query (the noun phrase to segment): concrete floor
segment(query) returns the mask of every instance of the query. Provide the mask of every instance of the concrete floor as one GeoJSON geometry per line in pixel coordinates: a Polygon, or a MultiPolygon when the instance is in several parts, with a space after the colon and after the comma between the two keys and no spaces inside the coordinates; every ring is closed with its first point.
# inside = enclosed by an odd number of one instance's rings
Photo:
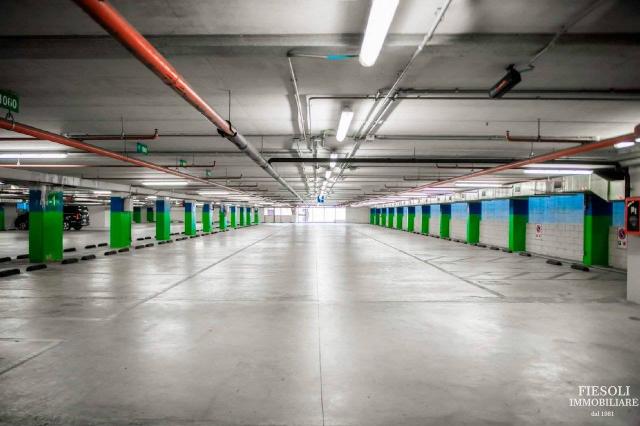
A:
{"type": "Polygon", "coordinates": [[[138,425],[376,425],[639,424],[640,409],[619,408],[613,418],[592,418],[589,409],[569,407],[569,399],[578,397],[577,385],[631,385],[633,395],[640,397],[640,306],[624,302],[625,275],[606,271],[581,272],[544,263],[544,259],[524,257],[366,225],[262,225],[71,265],[53,265],[47,270],[0,279],[0,424],[41,425],[133,424],[138,425]]]}
{"type": "MultiPolygon", "coordinates": [[[[63,232],[63,248],[76,247],[78,250],[87,245],[100,243],[109,242],[109,229],[104,229],[84,228],[78,231],[72,230],[63,232]]],[[[18,255],[28,253],[28,231],[23,231],[14,230],[0,232],[0,257],[8,256],[14,258],[18,255]]],[[[155,224],[151,223],[142,223],[140,224],[132,224],[132,237],[134,240],[139,237],[151,236],[155,238],[155,224]]],[[[180,232],[184,231],[184,223],[171,223],[171,232],[180,232]]],[[[201,224],[197,224],[197,229],[201,230],[201,224]]]]}

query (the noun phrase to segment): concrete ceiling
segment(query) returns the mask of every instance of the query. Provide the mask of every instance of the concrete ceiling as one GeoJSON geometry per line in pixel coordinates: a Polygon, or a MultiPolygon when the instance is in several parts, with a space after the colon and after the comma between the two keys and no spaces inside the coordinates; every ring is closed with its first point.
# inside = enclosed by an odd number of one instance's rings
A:
{"type": "MultiPolygon", "coordinates": [[[[188,161],[186,172],[204,177],[208,167],[217,181],[243,187],[267,197],[289,199],[290,194],[227,141],[215,135],[216,129],[117,43],[71,1],[4,0],[0,17],[0,86],[22,95],[18,121],[58,133],[92,134],[151,133],[158,128],[160,139],[147,142],[152,153],[144,159],[174,167],[180,158],[188,161]]],[[[539,119],[543,136],[602,138],[630,131],[640,120],[640,67],[640,2],[606,0],[576,25],[526,73],[514,96],[541,96],[545,99],[515,100],[488,100],[484,94],[444,99],[398,99],[376,133],[380,138],[364,142],[356,157],[419,157],[477,159],[486,158],[519,159],[569,146],[565,144],[526,144],[486,139],[509,131],[517,135],[536,135],[539,119]],[[547,90],[572,92],[545,95],[547,90]]],[[[286,52],[305,54],[357,53],[368,11],[369,1],[330,0],[136,1],[113,0],[112,4],[137,28],[145,34],[207,102],[224,117],[228,118],[228,90],[231,90],[231,121],[267,157],[313,156],[300,135],[286,52]]],[[[419,57],[401,85],[404,90],[486,90],[501,77],[507,64],[525,65],[562,26],[593,2],[589,0],[454,0],[435,36],[419,57]]],[[[403,0],[380,58],[374,67],[362,68],[356,60],[337,61],[300,57],[292,58],[300,89],[304,117],[310,124],[312,138],[319,137],[318,156],[324,157],[334,150],[344,156],[352,150],[352,137],[339,144],[333,136],[342,107],[349,104],[356,114],[349,136],[361,126],[373,101],[363,98],[388,89],[432,23],[441,0],[403,0]]],[[[469,168],[447,169],[431,164],[358,165],[348,168],[327,199],[337,203],[364,197],[388,186],[415,185],[468,172],[469,168]]],[[[137,185],[142,179],[161,178],[162,174],[132,167],[114,167],[119,163],[80,152],[56,163],[79,166],[36,170],[137,185]]],[[[303,165],[275,163],[274,167],[297,190],[306,195],[308,187],[301,176],[313,177],[314,163],[307,162],[303,165]]],[[[0,151],[55,150],[74,152],[68,148],[42,141],[17,142],[3,141],[0,151]]],[[[608,149],[580,156],[579,161],[610,161],[637,156],[635,148],[623,151],[608,149]]],[[[135,142],[103,141],[94,144],[131,155],[135,142]]],[[[511,180],[525,179],[519,170],[506,177],[511,180]]],[[[314,171],[323,176],[326,165],[314,171]]],[[[415,96],[415,92],[405,91],[402,96],[415,96]]]]}

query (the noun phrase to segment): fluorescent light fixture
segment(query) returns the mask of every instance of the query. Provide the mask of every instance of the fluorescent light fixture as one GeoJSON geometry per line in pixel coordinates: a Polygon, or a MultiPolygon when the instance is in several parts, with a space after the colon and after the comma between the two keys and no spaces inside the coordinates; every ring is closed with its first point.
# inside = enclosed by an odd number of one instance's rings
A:
{"type": "Polygon", "coordinates": [[[109,190],[95,190],[92,192],[96,195],[110,195],[112,192],[109,190]]]}
{"type": "Polygon", "coordinates": [[[220,191],[215,191],[211,190],[213,191],[198,191],[198,194],[203,195],[226,195],[231,194],[231,192],[222,190],[220,191]]]}
{"type": "Polygon", "coordinates": [[[590,170],[599,166],[595,165],[589,164],[547,164],[542,163],[538,164],[530,164],[523,167],[530,168],[534,168],[555,169],[588,169],[590,170]]]}
{"type": "MultiPolygon", "coordinates": [[[[330,154],[330,158],[331,160],[335,160],[338,156],[338,154],[334,152],[330,154]]],[[[329,166],[330,168],[334,168],[336,166],[336,162],[334,161],[330,161],[329,166]]]]}
{"type": "Polygon", "coordinates": [[[614,148],[619,149],[627,148],[635,145],[635,142],[631,141],[624,141],[622,142],[621,142],[614,144],[614,148]]]}
{"type": "Polygon", "coordinates": [[[167,180],[169,181],[144,181],[143,180],[142,185],[147,186],[185,186],[189,183],[186,181],[176,181],[178,180],[171,181],[167,180]]]}
{"type": "Polygon", "coordinates": [[[341,142],[345,139],[351,123],[354,113],[348,107],[342,110],[339,122],[337,131],[336,136],[337,141],[341,142]]]}
{"type": "Polygon", "coordinates": [[[593,173],[593,170],[581,169],[539,169],[527,169],[523,170],[525,174],[552,175],[589,175],[593,173]]]}
{"type": "Polygon", "coordinates": [[[477,182],[479,183],[465,182],[456,182],[455,185],[457,187],[481,188],[500,187],[504,186],[503,185],[498,183],[483,183],[477,182]]]}
{"type": "Polygon", "coordinates": [[[149,195],[151,196],[147,196],[146,199],[150,199],[153,200],[157,199],[157,196],[153,195],[149,195]]]}
{"type": "Polygon", "coordinates": [[[359,57],[360,64],[365,67],[370,67],[374,65],[380,53],[395,13],[400,0],[372,0],[367,24],[359,57]]]}
{"type": "Polygon", "coordinates": [[[69,155],[66,153],[0,153],[0,159],[62,159],[67,157],[69,155]]]}
{"type": "Polygon", "coordinates": [[[330,178],[332,173],[331,170],[327,170],[325,173],[325,179],[329,179],[330,178]]]}

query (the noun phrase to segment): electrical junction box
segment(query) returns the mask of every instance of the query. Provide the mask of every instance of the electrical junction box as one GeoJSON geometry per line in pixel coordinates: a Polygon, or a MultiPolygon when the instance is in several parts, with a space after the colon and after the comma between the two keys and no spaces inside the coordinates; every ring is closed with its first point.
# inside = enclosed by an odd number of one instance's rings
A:
{"type": "Polygon", "coordinates": [[[625,230],[628,235],[640,235],[640,197],[630,197],[625,199],[625,230]]]}

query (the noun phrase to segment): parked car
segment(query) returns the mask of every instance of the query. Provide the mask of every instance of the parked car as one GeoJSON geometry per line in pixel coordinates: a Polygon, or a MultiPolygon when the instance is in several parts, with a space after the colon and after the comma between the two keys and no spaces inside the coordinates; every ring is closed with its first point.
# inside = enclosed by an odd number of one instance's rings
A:
{"type": "MultiPolygon", "coordinates": [[[[65,205],[63,208],[63,229],[68,230],[72,229],[79,230],[83,227],[90,224],[89,212],[87,207],[82,205],[65,205]]],[[[19,215],[15,220],[14,224],[17,230],[27,230],[29,226],[29,216],[28,211],[19,215]]]]}

